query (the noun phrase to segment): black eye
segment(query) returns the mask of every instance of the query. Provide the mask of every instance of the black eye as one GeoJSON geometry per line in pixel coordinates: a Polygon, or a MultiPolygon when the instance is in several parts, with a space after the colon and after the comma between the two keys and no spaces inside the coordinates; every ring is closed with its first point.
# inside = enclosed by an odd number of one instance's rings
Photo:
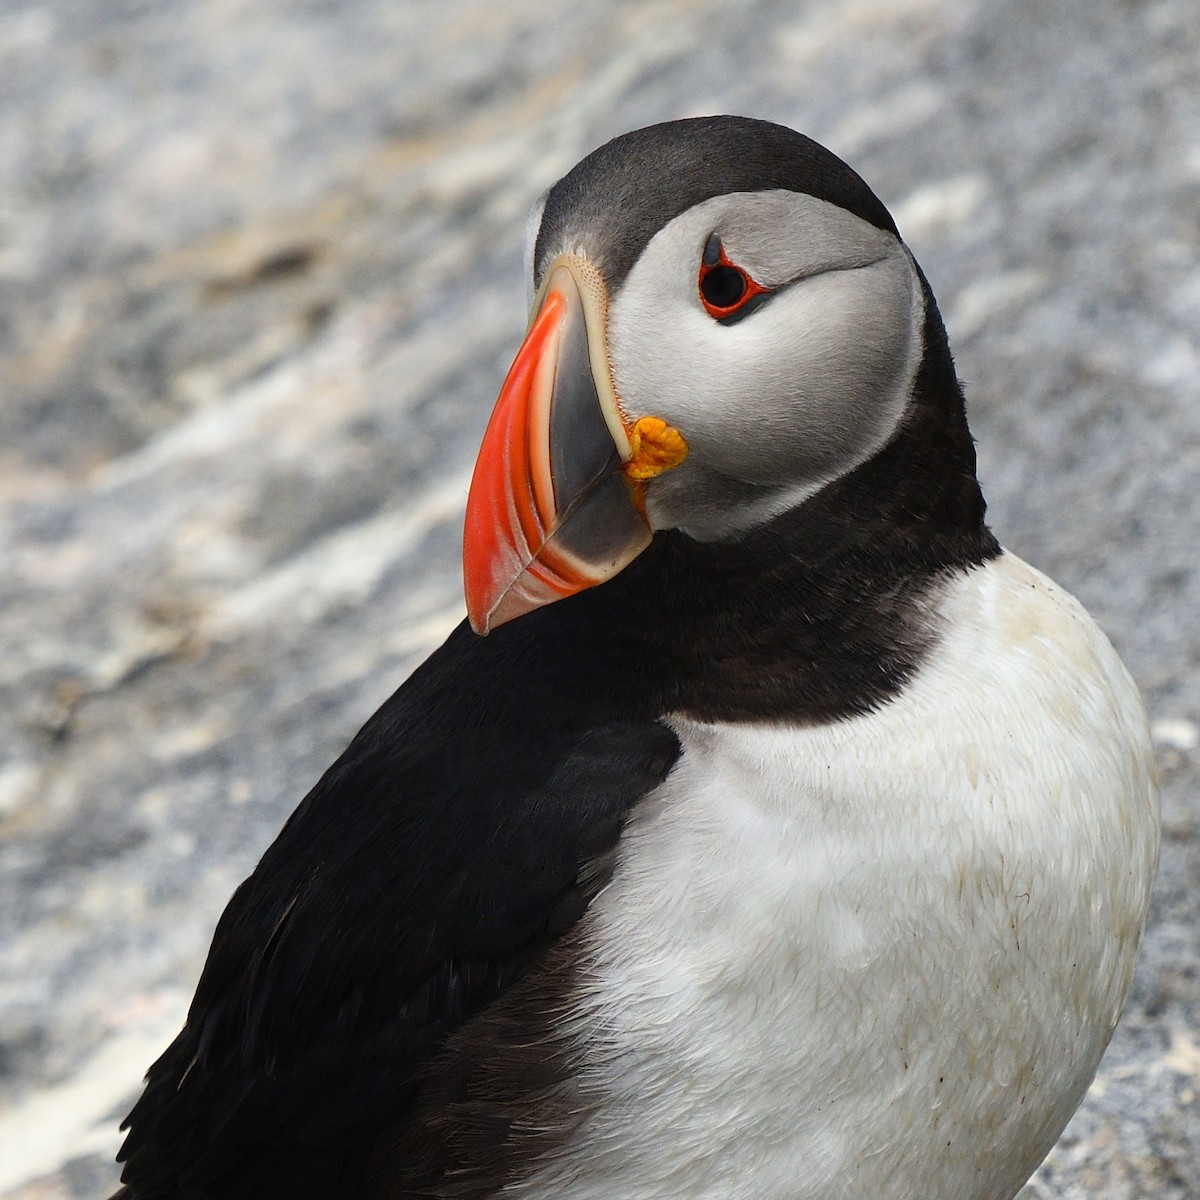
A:
{"type": "Polygon", "coordinates": [[[703,298],[710,307],[721,310],[734,307],[742,300],[747,290],[747,282],[743,273],[734,267],[723,264],[714,267],[705,272],[700,281],[700,290],[703,298]]]}
{"type": "Polygon", "coordinates": [[[699,295],[707,314],[725,325],[731,323],[752,310],[751,301],[766,294],[767,290],[757,283],[747,271],[729,258],[718,235],[714,233],[708,238],[702,254],[698,278],[699,295]]]}

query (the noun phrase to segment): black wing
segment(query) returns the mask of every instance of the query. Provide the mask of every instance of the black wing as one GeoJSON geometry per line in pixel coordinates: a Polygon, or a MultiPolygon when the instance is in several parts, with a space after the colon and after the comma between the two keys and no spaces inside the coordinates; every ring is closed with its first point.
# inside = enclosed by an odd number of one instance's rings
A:
{"type": "MultiPolygon", "coordinates": [[[[127,1200],[360,1197],[384,1144],[389,1194],[443,1194],[406,1179],[402,1129],[429,1089],[430,1064],[456,1030],[461,1035],[531,968],[584,912],[631,807],[667,775],[680,749],[672,733],[604,684],[605,667],[545,642],[546,623],[534,620],[521,632],[478,639],[463,625],[373,717],[297,809],[249,879],[236,890],[220,921],[184,1030],[148,1073],[146,1090],[125,1124],[130,1130],[120,1156],[127,1200]]],[[[441,1171],[422,1134],[424,1159],[413,1171],[441,1171]]],[[[476,1054],[488,1053],[476,1032],[476,1054]]]]}

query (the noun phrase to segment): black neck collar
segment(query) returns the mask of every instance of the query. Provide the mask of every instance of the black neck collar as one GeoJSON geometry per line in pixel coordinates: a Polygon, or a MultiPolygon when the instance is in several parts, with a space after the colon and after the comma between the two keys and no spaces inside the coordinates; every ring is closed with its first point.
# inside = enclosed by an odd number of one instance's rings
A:
{"type": "Polygon", "coordinates": [[[877,455],[803,504],[735,540],[703,544],[677,532],[659,533],[649,549],[608,583],[501,626],[488,641],[518,643],[565,687],[591,689],[597,705],[658,716],[675,710],[706,720],[824,721],[871,710],[895,696],[917,669],[938,635],[928,616],[927,594],[941,579],[994,558],[1000,548],[984,522],[985,506],[975,474],[975,453],[937,304],[926,286],[925,354],[909,410],[894,439],[877,455]]]}

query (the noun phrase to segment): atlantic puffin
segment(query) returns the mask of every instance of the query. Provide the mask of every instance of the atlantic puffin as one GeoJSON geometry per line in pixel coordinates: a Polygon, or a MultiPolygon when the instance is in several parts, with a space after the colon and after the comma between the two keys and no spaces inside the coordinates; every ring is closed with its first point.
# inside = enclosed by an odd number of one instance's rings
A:
{"type": "Polygon", "coordinates": [[[987,525],[960,385],[931,288],[884,206],[856,173],[816,142],[771,122],[725,116],[668,122],[622,135],[587,156],[536,203],[527,234],[533,317],[483,439],[467,507],[464,549],[467,618],[382,707],[307,795],[222,915],[184,1029],[156,1063],[125,1126],[123,1200],[1010,1200],[1049,1150],[1089,1086],[1128,992],[1157,858],[1158,794],[1140,695],[1107,640],[1073,597],[999,545],[987,525]]]}

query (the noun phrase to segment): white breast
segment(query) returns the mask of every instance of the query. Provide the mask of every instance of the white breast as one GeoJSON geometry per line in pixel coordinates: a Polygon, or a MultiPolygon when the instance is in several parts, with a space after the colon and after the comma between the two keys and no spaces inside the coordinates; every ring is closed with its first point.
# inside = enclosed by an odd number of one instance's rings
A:
{"type": "Polygon", "coordinates": [[[1158,817],[1152,752],[1139,695],[1106,639],[1071,596],[1009,554],[948,584],[933,607],[944,632],[936,651],[901,697],[869,716],[814,727],[718,726],[675,720],[685,751],[668,782],[641,806],[623,838],[615,877],[584,918],[592,980],[575,1028],[581,1055],[580,1104],[588,1111],[574,1139],[514,1194],[575,1200],[1010,1200],[1051,1146],[1090,1082],[1126,997],[1156,861],[1158,817]]]}

